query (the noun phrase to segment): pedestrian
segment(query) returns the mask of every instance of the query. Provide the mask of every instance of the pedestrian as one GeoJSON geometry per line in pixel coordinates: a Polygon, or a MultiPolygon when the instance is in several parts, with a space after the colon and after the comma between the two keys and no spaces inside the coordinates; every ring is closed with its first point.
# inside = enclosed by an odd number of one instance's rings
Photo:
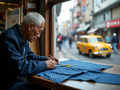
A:
{"type": "Polygon", "coordinates": [[[45,26],[45,20],[42,15],[36,12],[33,12],[29,13],[25,16],[21,25],[17,24],[16,24],[12,27],[2,32],[2,33],[0,36],[0,83],[0,89],[3,90],[48,90],[48,89],[31,83],[29,82],[24,82],[23,79],[25,76],[29,76],[34,75],[48,69],[53,69],[55,68],[57,63],[59,63],[58,59],[54,57],[55,61],[48,57],[37,55],[34,54],[31,50],[29,46],[29,42],[31,43],[38,38],[40,38],[40,36],[45,26]]]}
{"type": "Polygon", "coordinates": [[[75,42],[77,42],[78,38],[78,35],[76,33],[74,37],[75,42]]]}
{"type": "Polygon", "coordinates": [[[112,41],[114,52],[116,55],[118,53],[117,46],[119,41],[117,35],[116,37],[116,33],[113,33],[112,41]]]}
{"type": "Polygon", "coordinates": [[[69,38],[69,45],[71,49],[72,47],[73,37],[71,35],[69,38]]]}
{"type": "Polygon", "coordinates": [[[59,51],[61,51],[62,45],[62,37],[60,33],[59,34],[57,37],[57,40],[59,51]]]}
{"type": "Polygon", "coordinates": [[[79,41],[79,39],[81,36],[81,34],[78,35],[78,40],[76,41],[79,41]]]}
{"type": "Polygon", "coordinates": [[[105,42],[107,43],[111,43],[111,38],[108,33],[107,36],[105,38],[105,42]]]}
{"type": "Polygon", "coordinates": [[[63,44],[65,47],[66,43],[66,40],[67,38],[65,34],[62,39],[63,44]]]}

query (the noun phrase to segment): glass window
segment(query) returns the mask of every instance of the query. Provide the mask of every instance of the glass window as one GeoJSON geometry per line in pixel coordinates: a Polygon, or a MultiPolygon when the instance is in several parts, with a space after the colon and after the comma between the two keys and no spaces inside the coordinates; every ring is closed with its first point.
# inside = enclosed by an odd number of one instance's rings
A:
{"type": "Polygon", "coordinates": [[[83,38],[82,39],[81,37],[80,42],[83,42],[83,38]]]}
{"type": "Polygon", "coordinates": [[[105,14],[105,21],[107,21],[109,17],[109,15],[107,11],[105,14]]]}
{"type": "Polygon", "coordinates": [[[84,42],[87,43],[88,43],[87,38],[85,38],[84,42]]]}
{"type": "Polygon", "coordinates": [[[107,21],[109,17],[109,16],[108,12],[107,12],[103,14],[103,21],[107,21]]]}
{"type": "Polygon", "coordinates": [[[106,19],[105,14],[103,14],[103,21],[107,20],[106,19]]]}
{"type": "Polygon", "coordinates": [[[100,21],[99,20],[99,16],[97,16],[97,22],[95,23],[99,23],[100,21]]]}
{"type": "Polygon", "coordinates": [[[103,42],[102,38],[97,38],[98,42],[103,42]]]}
{"type": "Polygon", "coordinates": [[[102,3],[107,0],[101,0],[102,3]]]}
{"type": "Polygon", "coordinates": [[[103,18],[101,14],[100,17],[100,22],[103,22],[103,18]]]}
{"type": "Polygon", "coordinates": [[[108,15],[108,13],[106,14],[97,15],[94,20],[95,24],[97,24],[106,20],[109,18],[108,15]]]}
{"type": "Polygon", "coordinates": [[[95,16],[94,21],[95,24],[97,21],[95,16]]]}
{"type": "Polygon", "coordinates": [[[97,23],[97,16],[95,19],[95,23],[97,23]]]}
{"type": "Polygon", "coordinates": [[[96,6],[100,5],[99,4],[99,0],[96,0],[96,6]]]}
{"type": "Polygon", "coordinates": [[[103,42],[102,38],[94,37],[90,38],[89,37],[89,41],[90,43],[99,42],[103,42]]]}

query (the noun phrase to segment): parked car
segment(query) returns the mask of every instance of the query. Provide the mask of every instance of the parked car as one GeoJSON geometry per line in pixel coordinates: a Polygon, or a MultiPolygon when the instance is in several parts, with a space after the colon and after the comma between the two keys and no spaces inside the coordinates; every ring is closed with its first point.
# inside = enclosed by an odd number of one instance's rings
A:
{"type": "Polygon", "coordinates": [[[79,40],[79,41],[76,42],[76,47],[81,55],[81,52],[83,52],[89,55],[90,58],[93,58],[95,56],[103,56],[110,57],[111,55],[112,49],[112,45],[104,42],[103,38],[102,37],[98,35],[91,34],[89,35],[82,35],[79,40]]]}

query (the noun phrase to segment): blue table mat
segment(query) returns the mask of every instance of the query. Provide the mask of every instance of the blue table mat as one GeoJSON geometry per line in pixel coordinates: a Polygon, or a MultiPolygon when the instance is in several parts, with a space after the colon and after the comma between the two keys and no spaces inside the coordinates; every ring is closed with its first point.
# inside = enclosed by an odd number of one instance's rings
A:
{"type": "Polygon", "coordinates": [[[53,81],[59,84],[64,81],[68,79],[75,80],[80,80],[87,81],[92,80],[99,83],[117,84],[120,84],[120,75],[114,74],[106,73],[99,71],[102,69],[106,69],[111,67],[113,66],[108,65],[104,65],[92,63],[80,61],[78,61],[70,59],[70,60],[65,61],[61,61],[60,63],[65,65],[66,64],[72,65],[76,65],[78,66],[66,67],[59,67],[59,66],[52,70],[48,70],[41,72],[35,75],[38,75],[42,77],[53,81]]]}
{"type": "Polygon", "coordinates": [[[115,84],[120,85],[120,75],[107,73],[103,72],[99,72],[89,71],[87,73],[79,75],[69,78],[71,80],[77,80],[90,81],[91,80],[96,82],[99,83],[113,84],[115,84]]]}

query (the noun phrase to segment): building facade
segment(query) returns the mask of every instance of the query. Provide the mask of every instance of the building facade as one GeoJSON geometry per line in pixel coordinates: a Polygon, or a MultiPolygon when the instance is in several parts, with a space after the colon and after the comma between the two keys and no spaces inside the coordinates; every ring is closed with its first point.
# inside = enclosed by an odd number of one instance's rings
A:
{"type": "Polygon", "coordinates": [[[91,10],[91,1],[89,0],[74,0],[74,9],[73,7],[74,11],[73,13],[74,15],[73,19],[74,17],[74,26],[75,24],[74,29],[75,29],[77,34],[87,34],[87,32],[89,29],[90,31],[92,18],[91,13],[92,15],[91,10]]]}
{"type": "Polygon", "coordinates": [[[113,33],[116,33],[119,38],[118,50],[119,48],[120,50],[120,0],[110,0],[112,1],[106,0],[92,0],[94,4],[94,11],[93,9],[94,13],[93,15],[94,21],[94,28],[98,28],[100,29],[96,31],[95,34],[99,34],[100,35],[105,39],[105,38],[107,35],[108,33],[112,39],[113,33]],[[108,25],[109,27],[106,26],[108,25]],[[115,23],[116,22],[118,23],[115,23]]]}

